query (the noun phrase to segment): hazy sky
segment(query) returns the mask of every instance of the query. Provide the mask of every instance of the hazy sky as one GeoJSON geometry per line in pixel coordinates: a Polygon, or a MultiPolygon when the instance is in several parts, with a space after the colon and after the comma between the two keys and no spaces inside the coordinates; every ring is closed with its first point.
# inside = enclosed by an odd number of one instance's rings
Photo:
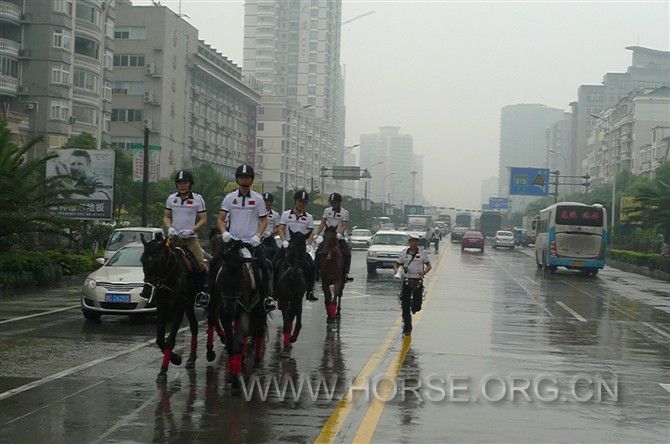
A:
{"type": "MultiPolygon", "coordinates": [[[[630,64],[631,53],[623,48],[636,44],[666,51],[670,46],[670,2],[559,1],[555,2],[357,1],[344,0],[342,21],[370,11],[375,13],[342,26],[341,62],[346,66],[347,145],[358,143],[360,134],[375,133],[380,125],[395,125],[414,137],[414,151],[425,156],[424,195],[438,205],[479,208],[481,180],[497,174],[498,161],[500,108],[513,103],[537,103],[568,110],[580,84],[600,84],[605,71],[624,72],[630,64]]],[[[242,65],[244,9],[242,1],[202,0],[182,0],[182,12],[190,16],[190,22],[200,30],[200,36],[238,64],[242,65]]],[[[178,1],[161,1],[176,11],[178,1]]]]}

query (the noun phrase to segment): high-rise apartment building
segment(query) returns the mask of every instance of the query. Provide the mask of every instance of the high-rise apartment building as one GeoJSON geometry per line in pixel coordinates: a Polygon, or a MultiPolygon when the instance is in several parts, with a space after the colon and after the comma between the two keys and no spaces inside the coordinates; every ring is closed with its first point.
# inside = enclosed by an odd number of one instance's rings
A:
{"type": "Polygon", "coordinates": [[[126,1],[120,1],[117,8],[118,19],[115,34],[116,49],[113,60],[114,72],[111,142],[114,147],[128,148],[143,142],[143,127],[150,128],[150,144],[161,146],[160,177],[168,177],[174,170],[208,163],[223,174],[233,178],[235,169],[241,163],[254,164],[256,145],[256,113],[260,100],[261,86],[252,79],[244,79],[240,68],[198,37],[198,30],[172,10],[164,6],[134,6],[126,1]]]}
{"type": "MultiPolygon", "coordinates": [[[[315,144],[322,151],[309,153],[305,158],[303,171],[299,169],[300,162],[296,162],[296,169],[286,170],[287,178],[278,177],[280,183],[284,183],[289,187],[299,186],[303,177],[310,177],[315,168],[331,168],[336,164],[337,153],[343,150],[344,139],[342,130],[343,96],[342,77],[339,58],[340,50],[341,0],[247,0],[245,4],[244,49],[243,65],[245,74],[251,75],[261,82],[264,92],[263,109],[273,108],[279,103],[289,103],[284,108],[291,109],[286,115],[295,115],[292,110],[296,105],[307,112],[306,123],[314,127],[305,129],[305,133],[325,132],[325,145],[315,144]],[[301,180],[292,181],[291,176],[301,180]]],[[[271,177],[270,181],[274,182],[276,177],[273,171],[283,170],[282,165],[293,166],[289,152],[274,151],[264,145],[263,168],[258,169],[262,175],[271,177]]],[[[281,126],[269,124],[263,135],[264,140],[282,138],[282,133],[269,133],[271,127],[280,130],[281,126]]],[[[326,191],[330,191],[334,182],[328,177],[324,183],[326,191]]],[[[289,149],[301,150],[300,146],[290,147],[291,141],[284,138],[284,145],[289,144],[289,149]]],[[[282,125],[294,126],[295,122],[284,121],[282,125]]],[[[265,117],[259,115],[259,125],[265,117]]]]}
{"type": "Polygon", "coordinates": [[[0,101],[4,111],[20,117],[17,129],[25,139],[43,136],[43,141],[37,145],[37,153],[44,153],[48,147],[61,147],[72,137],[85,132],[93,134],[99,143],[108,141],[112,94],[111,81],[116,0],[51,0],[37,1],[3,0],[0,4],[0,101]]]}

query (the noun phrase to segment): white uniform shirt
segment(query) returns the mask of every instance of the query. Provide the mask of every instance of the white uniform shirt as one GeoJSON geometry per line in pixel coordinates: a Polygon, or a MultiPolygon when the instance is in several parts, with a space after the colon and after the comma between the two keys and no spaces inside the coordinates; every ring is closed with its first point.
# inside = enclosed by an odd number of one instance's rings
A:
{"type": "Polygon", "coordinates": [[[238,189],[226,195],[223,200],[221,206],[221,210],[228,212],[229,225],[228,230],[233,239],[245,242],[249,242],[252,237],[257,234],[260,223],[260,219],[266,217],[266,211],[264,202],[262,196],[251,189],[249,195],[243,196],[238,189]]]}
{"type": "Polygon", "coordinates": [[[306,212],[303,215],[299,216],[291,209],[283,212],[281,216],[279,224],[285,226],[285,240],[290,241],[290,232],[300,232],[307,235],[314,229],[314,221],[312,215],[306,212]]]}
{"type": "Polygon", "coordinates": [[[267,226],[264,237],[270,237],[275,228],[279,226],[281,214],[272,208],[271,211],[267,213],[267,217],[268,221],[267,226]]]}
{"type": "Polygon", "coordinates": [[[429,254],[424,250],[420,249],[413,255],[408,252],[409,247],[401,252],[397,259],[397,263],[403,265],[404,269],[404,278],[421,278],[421,274],[424,270],[425,264],[429,264],[429,254]]]}
{"type": "Polygon", "coordinates": [[[345,209],[341,207],[339,211],[336,212],[332,207],[328,207],[324,209],[322,218],[325,222],[326,228],[335,226],[335,227],[339,226],[340,222],[349,222],[349,212],[345,209]]]}
{"type": "MultiPolygon", "coordinates": [[[[186,198],[182,198],[178,191],[169,195],[166,201],[165,208],[171,211],[172,215],[172,219],[171,226],[180,231],[194,228],[197,220],[197,215],[206,211],[205,203],[201,195],[191,192],[186,198]]],[[[198,237],[194,233],[191,237],[198,237]]]]}

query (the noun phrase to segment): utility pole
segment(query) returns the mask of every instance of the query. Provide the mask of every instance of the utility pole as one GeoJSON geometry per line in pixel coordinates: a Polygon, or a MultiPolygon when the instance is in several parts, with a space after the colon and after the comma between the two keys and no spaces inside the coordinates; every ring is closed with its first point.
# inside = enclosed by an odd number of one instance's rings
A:
{"type": "Polygon", "coordinates": [[[149,137],[150,131],[148,127],[144,127],[144,135],[143,158],[143,172],[142,195],[142,211],[141,222],[143,227],[147,227],[147,218],[148,196],[149,167],[149,137]]]}

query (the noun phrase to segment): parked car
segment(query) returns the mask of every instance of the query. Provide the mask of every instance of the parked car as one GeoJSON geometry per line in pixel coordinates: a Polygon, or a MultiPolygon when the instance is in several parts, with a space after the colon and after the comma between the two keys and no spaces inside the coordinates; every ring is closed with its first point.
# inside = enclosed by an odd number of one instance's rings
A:
{"type": "Polygon", "coordinates": [[[146,314],[155,312],[155,306],[139,295],[143,287],[144,275],[140,259],[144,250],[143,243],[131,243],[119,249],[102,267],[88,275],[82,287],[81,302],[81,307],[84,317],[88,320],[98,320],[103,314],[120,315],[146,314]]]}
{"type": "Polygon", "coordinates": [[[484,252],[485,244],[485,237],[481,232],[477,231],[468,231],[463,234],[461,241],[461,251],[463,251],[467,248],[478,249],[482,252],[484,252]]]}
{"type": "Polygon", "coordinates": [[[144,235],[145,240],[147,241],[158,238],[163,235],[163,230],[160,228],[142,227],[128,227],[124,228],[118,228],[113,231],[105,246],[104,259],[107,260],[111,258],[119,249],[128,244],[135,242],[141,242],[141,235],[144,235]]]}
{"type": "Polygon", "coordinates": [[[469,228],[457,226],[458,227],[454,227],[450,235],[451,242],[460,242],[463,236],[469,229],[469,228]]]}
{"type": "Polygon", "coordinates": [[[503,248],[507,248],[514,249],[515,247],[515,243],[514,234],[510,231],[498,230],[492,242],[492,247],[495,249],[503,247],[503,248]]]}
{"type": "Polygon", "coordinates": [[[372,239],[371,247],[369,247],[366,259],[368,273],[372,274],[376,273],[376,268],[392,268],[396,262],[399,255],[408,245],[409,235],[405,232],[390,230],[383,230],[377,232],[372,239]]]}
{"type": "Polygon", "coordinates": [[[370,230],[366,229],[353,229],[350,236],[349,241],[350,245],[352,249],[367,249],[371,245],[372,241],[372,234],[370,230]]]}

